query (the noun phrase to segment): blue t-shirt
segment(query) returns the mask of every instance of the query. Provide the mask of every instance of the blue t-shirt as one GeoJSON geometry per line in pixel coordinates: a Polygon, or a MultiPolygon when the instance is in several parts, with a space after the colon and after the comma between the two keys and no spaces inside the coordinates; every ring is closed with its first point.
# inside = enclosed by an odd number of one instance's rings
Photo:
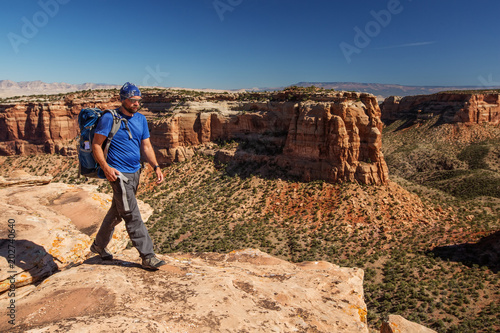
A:
{"type": "MultiPolygon", "coordinates": [[[[123,118],[127,119],[129,128],[132,134],[132,139],[130,139],[129,134],[123,121],[120,128],[111,141],[107,157],[107,164],[121,172],[128,173],[136,173],[140,168],[140,149],[142,140],[146,139],[150,137],[146,117],[140,113],[136,113],[131,117],[124,115],[118,111],[118,115],[123,118]]],[[[112,127],[113,119],[113,115],[108,112],[102,116],[97,125],[95,133],[103,135],[107,137],[112,127]]]]}

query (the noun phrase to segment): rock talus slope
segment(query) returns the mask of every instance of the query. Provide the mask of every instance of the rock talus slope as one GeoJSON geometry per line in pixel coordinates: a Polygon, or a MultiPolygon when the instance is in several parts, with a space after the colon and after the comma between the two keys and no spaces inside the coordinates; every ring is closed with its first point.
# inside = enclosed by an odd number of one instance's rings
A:
{"type": "Polygon", "coordinates": [[[381,325],[380,333],[436,333],[436,331],[415,323],[409,321],[402,317],[398,315],[389,315],[387,320],[381,325]]]}

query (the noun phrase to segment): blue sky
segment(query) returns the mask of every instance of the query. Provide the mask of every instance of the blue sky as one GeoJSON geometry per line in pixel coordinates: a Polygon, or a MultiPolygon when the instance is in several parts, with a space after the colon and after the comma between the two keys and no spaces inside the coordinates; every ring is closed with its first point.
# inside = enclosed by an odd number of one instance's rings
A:
{"type": "Polygon", "coordinates": [[[496,0],[361,0],[357,1],[295,0],[147,0],[140,1],[116,0],[1,0],[4,5],[0,15],[0,80],[81,83],[85,82],[119,84],[129,81],[137,84],[173,87],[225,89],[286,86],[302,81],[335,82],[339,81],[412,85],[480,86],[485,85],[500,85],[500,18],[500,1],[496,0]]]}

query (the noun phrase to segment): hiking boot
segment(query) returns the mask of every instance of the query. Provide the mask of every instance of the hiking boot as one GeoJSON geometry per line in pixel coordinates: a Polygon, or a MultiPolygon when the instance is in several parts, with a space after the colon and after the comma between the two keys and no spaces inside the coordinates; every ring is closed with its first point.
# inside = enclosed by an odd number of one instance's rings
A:
{"type": "Polygon", "coordinates": [[[90,251],[100,256],[102,260],[111,260],[113,259],[113,255],[106,249],[108,248],[102,248],[96,245],[94,241],[90,248],[90,251]]]}
{"type": "Polygon", "coordinates": [[[151,256],[153,257],[145,258],[142,261],[142,267],[145,269],[154,270],[158,270],[159,267],[164,265],[167,263],[166,262],[160,259],[155,256],[151,256]]]}

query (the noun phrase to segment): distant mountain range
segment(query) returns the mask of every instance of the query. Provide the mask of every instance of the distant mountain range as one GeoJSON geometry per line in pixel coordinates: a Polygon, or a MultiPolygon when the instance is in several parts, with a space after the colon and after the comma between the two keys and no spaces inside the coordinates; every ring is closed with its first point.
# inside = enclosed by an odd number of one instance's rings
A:
{"type": "Polygon", "coordinates": [[[28,81],[16,82],[9,80],[0,80],[0,98],[18,96],[48,94],[53,94],[64,93],[83,90],[94,89],[108,89],[119,88],[120,86],[116,85],[96,83],[71,84],[65,83],[47,83],[40,81],[28,81]]]}
{"type": "MultiPolygon", "coordinates": [[[[332,89],[344,91],[353,91],[370,93],[376,96],[380,101],[390,96],[424,95],[436,93],[441,91],[456,90],[500,89],[500,86],[493,87],[477,86],[409,86],[394,84],[366,83],[346,82],[300,82],[293,85],[304,87],[315,85],[314,86],[326,89],[332,89]]],[[[72,84],[64,83],[47,83],[40,81],[30,81],[16,82],[8,80],[0,80],[0,98],[16,96],[65,93],[74,91],[94,89],[107,89],[120,88],[120,86],[111,84],[95,83],[72,84]]],[[[286,87],[280,87],[278,88],[263,88],[241,89],[234,89],[234,91],[241,91],[245,90],[252,91],[275,90],[282,89],[286,87]]]]}

